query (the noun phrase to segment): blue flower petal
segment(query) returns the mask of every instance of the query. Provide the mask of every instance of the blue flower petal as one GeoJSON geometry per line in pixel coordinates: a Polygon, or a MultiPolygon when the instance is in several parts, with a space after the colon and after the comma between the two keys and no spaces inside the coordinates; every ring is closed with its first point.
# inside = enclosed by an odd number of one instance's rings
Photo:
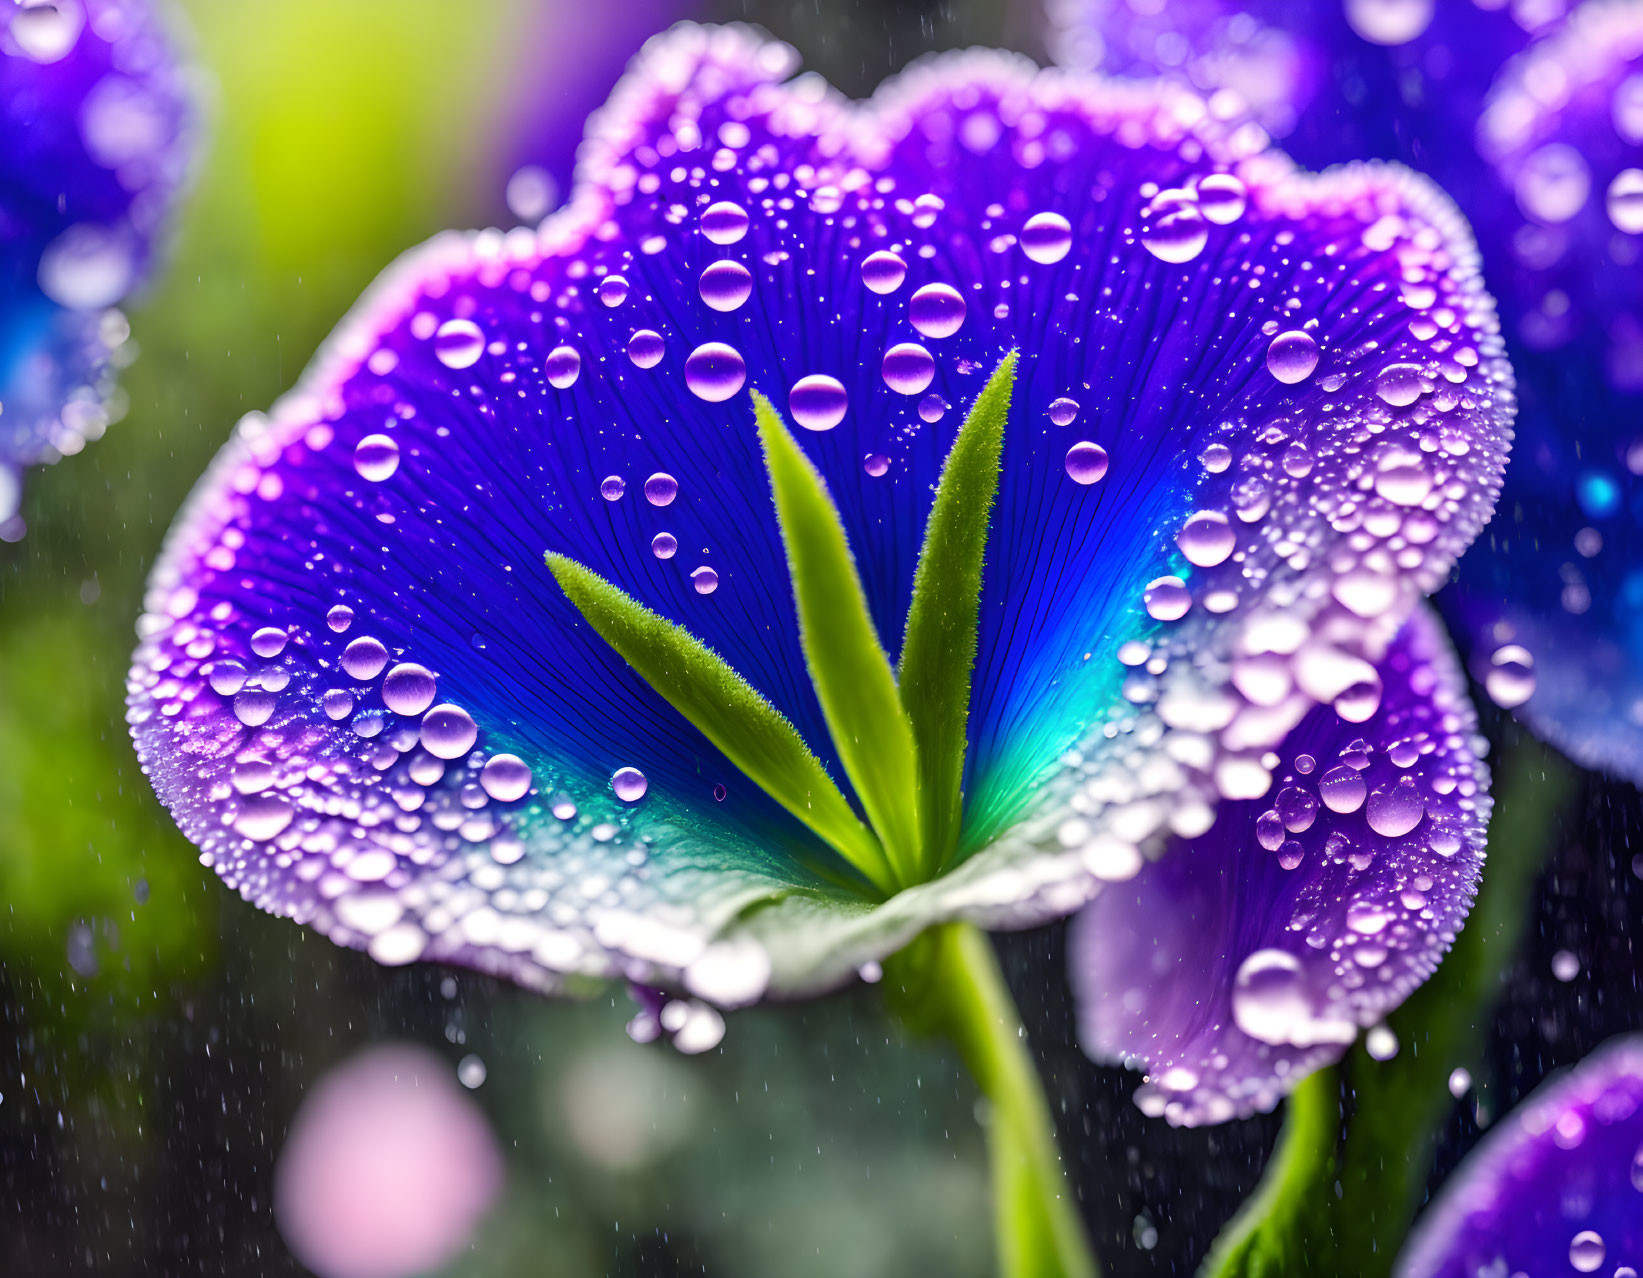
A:
{"type": "Polygon", "coordinates": [[[1545,1083],[1497,1125],[1453,1173],[1421,1219],[1394,1272],[1401,1278],[1469,1278],[1477,1274],[1618,1275],[1643,1268],[1643,1039],[1635,1036],[1610,1042],[1564,1074],[1545,1083]]]}
{"type": "Polygon", "coordinates": [[[942,916],[1021,925],[1075,908],[1103,877],[1129,875],[1166,830],[1201,832],[1218,800],[1265,791],[1272,747],[1320,700],[1371,714],[1384,644],[1488,517],[1502,465],[1513,395],[1468,235],[1446,200],[1402,170],[1361,167],[1314,179],[1224,137],[1196,99],[1170,87],[1117,88],[990,54],[927,63],[858,109],[790,73],[791,52],[738,31],[685,28],[653,43],[591,127],[572,204],[534,231],[444,237],[408,257],[376,287],[293,396],[244,424],[179,521],[155,578],[131,682],[133,732],[157,788],[212,864],[251,897],[385,957],[454,957],[544,985],[567,968],[750,998],[749,961],[787,992],[836,980],[942,916]],[[547,549],[576,558],[713,645],[833,762],[800,652],[786,570],[746,390],[759,387],[784,404],[838,501],[881,633],[896,647],[934,481],[965,409],[1006,350],[1023,354],[983,597],[965,833],[966,864],[876,910],[845,884],[845,870],[623,666],[560,596],[540,562],[547,549]],[[531,788],[487,786],[496,756],[531,788]]]}
{"type": "Polygon", "coordinates": [[[191,108],[175,57],[148,5],[122,0],[69,0],[56,4],[8,7],[0,22],[0,407],[0,539],[15,539],[23,530],[16,514],[20,469],[77,452],[107,426],[105,401],[114,381],[113,351],[126,340],[125,320],[113,308],[141,282],[190,154],[191,108]]]}

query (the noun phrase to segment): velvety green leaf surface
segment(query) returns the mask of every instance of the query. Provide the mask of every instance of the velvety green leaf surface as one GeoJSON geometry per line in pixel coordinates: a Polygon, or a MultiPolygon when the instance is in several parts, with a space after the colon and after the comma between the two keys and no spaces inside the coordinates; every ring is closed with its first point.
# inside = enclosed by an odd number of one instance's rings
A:
{"type": "Polygon", "coordinates": [[[862,824],[792,725],[721,658],[680,626],[658,615],[585,567],[559,554],[549,553],[544,558],[558,583],[591,626],[666,700],[709,738],[740,770],[831,845],[882,890],[890,890],[889,869],[874,834],[862,824]]]}
{"type": "Polygon", "coordinates": [[[962,813],[961,791],[983,568],[991,514],[998,488],[1005,428],[1013,391],[1017,358],[1013,351],[1002,360],[975,401],[945,463],[920,554],[901,658],[898,685],[918,749],[923,850],[931,873],[951,858],[956,846],[962,813]]]}
{"type": "Polygon", "coordinates": [[[918,768],[912,728],[902,708],[893,671],[873,625],[855,563],[838,513],[823,481],[769,401],[755,392],[753,397],[774,498],[788,558],[805,658],[838,754],[901,884],[917,882],[921,843],[917,804],[918,768]]]}

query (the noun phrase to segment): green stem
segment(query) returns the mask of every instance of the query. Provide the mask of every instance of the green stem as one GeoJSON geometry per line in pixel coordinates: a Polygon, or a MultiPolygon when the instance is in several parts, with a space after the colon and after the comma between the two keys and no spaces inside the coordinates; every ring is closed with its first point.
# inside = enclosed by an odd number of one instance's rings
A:
{"type": "Polygon", "coordinates": [[[996,1235],[1000,1272],[1006,1278],[1096,1278],[1098,1268],[1064,1176],[1051,1116],[1020,1018],[986,934],[970,924],[951,923],[931,929],[889,963],[886,979],[887,994],[904,1019],[917,1030],[944,1035],[953,1043],[989,1104],[988,1137],[992,1166],[996,1235]]]}

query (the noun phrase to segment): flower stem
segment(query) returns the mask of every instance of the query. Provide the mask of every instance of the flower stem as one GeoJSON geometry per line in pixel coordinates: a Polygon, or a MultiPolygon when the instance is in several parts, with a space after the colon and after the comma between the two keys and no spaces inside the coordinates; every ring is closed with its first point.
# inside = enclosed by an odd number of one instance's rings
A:
{"type": "Polygon", "coordinates": [[[1020,1019],[987,936],[971,924],[951,923],[931,929],[889,963],[886,990],[900,1014],[915,1029],[943,1035],[953,1043],[987,1101],[999,1268],[1004,1278],[1094,1278],[1099,1271],[1065,1179],[1055,1141],[1054,1125],[1020,1019]]]}

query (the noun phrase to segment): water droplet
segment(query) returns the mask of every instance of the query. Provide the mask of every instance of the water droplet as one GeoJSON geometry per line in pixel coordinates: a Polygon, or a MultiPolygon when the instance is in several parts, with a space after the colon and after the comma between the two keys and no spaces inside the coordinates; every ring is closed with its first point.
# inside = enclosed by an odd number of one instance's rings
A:
{"type": "Polygon", "coordinates": [[[345,689],[332,689],[325,692],[321,699],[322,710],[332,721],[340,721],[352,714],[356,704],[354,696],[345,689]]]}
{"type": "Polygon", "coordinates": [[[1203,217],[1214,224],[1225,225],[1236,221],[1244,214],[1247,204],[1247,191],[1242,181],[1232,174],[1213,174],[1203,179],[1197,186],[1197,201],[1199,210],[1203,217]]]}
{"type": "Polygon", "coordinates": [[[604,278],[598,286],[597,295],[602,304],[609,308],[615,308],[621,306],[627,298],[629,291],[628,281],[622,275],[611,275],[604,278]]]}
{"type": "Polygon", "coordinates": [[[1147,585],[1143,593],[1143,604],[1149,616],[1158,621],[1174,621],[1185,615],[1190,608],[1191,596],[1181,578],[1174,576],[1165,576],[1156,579],[1147,585]]]}
{"type": "Polygon", "coordinates": [[[1600,1234],[1591,1230],[1584,1230],[1574,1235],[1569,1247],[1569,1262],[1576,1271],[1582,1273],[1592,1273],[1601,1267],[1606,1256],[1606,1245],[1600,1234]]]}
{"type": "Polygon", "coordinates": [[[516,754],[502,753],[494,756],[487,761],[480,775],[480,785],[491,798],[501,802],[511,802],[522,798],[529,790],[533,779],[530,767],[516,754]]]}
{"type": "Polygon", "coordinates": [[[1382,1063],[1397,1057],[1400,1045],[1394,1032],[1385,1024],[1372,1027],[1365,1036],[1365,1051],[1373,1059],[1382,1063]]]}
{"type": "Polygon", "coordinates": [[[869,476],[880,477],[888,472],[890,461],[889,456],[878,453],[873,453],[866,456],[863,463],[864,470],[869,476]]]}
{"type": "Polygon", "coordinates": [[[814,374],[801,378],[789,391],[788,408],[795,422],[803,428],[814,431],[831,430],[843,420],[848,406],[848,397],[845,387],[838,379],[826,375],[814,374]]]}
{"type": "Polygon", "coordinates": [[[878,251],[869,255],[863,262],[861,268],[862,279],[867,288],[880,295],[887,295],[895,292],[904,282],[907,272],[906,262],[897,254],[887,251],[878,251]]]}
{"type": "Polygon", "coordinates": [[[1213,511],[1201,511],[1191,516],[1177,535],[1177,544],[1188,561],[1199,567],[1214,567],[1230,557],[1236,546],[1237,534],[1223,514],[1213,511]]]}
{"type": "Polygon", "coordinates": [[[1464,1096],[1470,1088],[1472,1080],[1469,1071],[1463,1067],[1457,1067],[1451,1072],[1448,1082],[1448,1089],[1454,1098],[1459,1099],[1464,1096]]]}
{"type": "Polygon", "coordinates": [[[643,798],[648,789],[648,780],[642,772],[632,767],[623,767],[614,772],[611,779],[612,788],[617,797],[624,802],[633,803],[643,798]]]}
{"type": "Polygon", "coordinates": [[[1389,838],[1402,837],[1419,825],[1425,814],[1422,797],[1412,781],[1406,778],[1387,789],[1378,789],[1367,797],[1366,819],[1369,825],[1376,833],[1389,838]]]}
{"type": "Polygon", "coordinates": [[[567,389],[577,382],[581,368],[581,357],[577,350],[567,345],[559,345],[550,351],[545,362],[545,374],[550,385],[557,389],[567,389]]]}
{"type": "Polygon", "coordinates": [[[708,402],[721,402],[727,400],[741,390],[746,380],[746,364],[740,353],[726,343],[710,342],[698,346],[687,358],[685,364],[685,378],[687,386],[697,397],[708,402]]]}
{"type": "Polygon", "coordinates": [[[1179,189],[1161,191],[1142,214],[1141,244],[1155,257],[1170,264],[1180,264],[1193,260],[1201,253],[1207,242],[1208,227],[1190,193],[1179,189]]]}
{"type": "Polygon", "coordinates": [[[251,840],[261,842],[273,839],[287,828],[294,818],[295,812],[288,800],[277,794],[264,794],[243,799],[232,826],[237,833],[251,840]]]}
{"type": "Polygon", "coordinates": [[[1546,224],[1560,224],[1573,218],[1585,204],[1590,194],[1591,178],[1585,159],[1578,150],[1568,144],[1554,142],[1539,147],[1524,159],[1514,181],[1514,195],[1524,215],[1546,224]]]}
{"type": "Polygon", "coordinates": [[[947,411],[948,406],[945,400],[938,394],[931,392],[920,399],[918,406],[918,415],[924,422],[933,424],[941,420],[947,411]]]}
{"type": "Polygon", "coordinates": [[[352,608],[346,605],[338,604],[329,609],[326,615],[327,626],[334,632],[339,633],[345,632],[351,624],[354,618],[354,612],[352,608]]]}
{"type": "Polygon", "coordinates": [[[37,281],[43,293],[60,305],[71,309],[94,310],[113,305],[128,293],[135,282],[137,270],[136,246],[131,233],[92,223],[78,223],[61,232],[43,251],[37,269],[37,281]]]}
{"type": "Polygon", "coordinates": [[[56,3],[40,2],[23,5],[14,12],[7,32],[22,53],[32,61],[43,64],[55,63],[67,55],[77,41],[83,26],[83,13],[78,4],[67,0],[60,0],[56,3]]]}
{"type": "Polygon", "coordinates": [[[1377,379],[1375,391],[1378,397],[1391,406],[1402,407],[1414,403],[1423,392],[1425,379],[1421,366],[1413,363],[1399,362],[1390,365],[1383,370],[1377,379]]]}
{"type": "Polygon", "coordinates": [[[1344,766],[1336,766],[1325,772],[1318,781],[1319,795],[1324,805],[1334,812],[1344,814],[1357,811],[1364,803],[1367,793],[1367,785],[1360,773],[1355,769],[1344,766]]]}
{"type": "Polygon", "coordinates": [[[384,704],[395,713],[406,716],[419,715],[433,703],[436,690],[436,676],[426,668],[416,663],[405,662],[394,666],[385,677],[381,692],[384,704]]]}
{"type": "Polygon", "coordinates": [[[1030,217],[1024,225],[1020,235],[1020,243],[1024,253],[1033,261],[1042,264],[1054,264],[1066,257],[1072,245],[1072,227],[1066,218],[1055,212],[1041,212],[1030,217]]]}
{"type": "Polygon", "coordinates": [[[730,260],[721,260],[710,265],[702,272],[699,282],[699,292],[703,301],[714,310],[726,313],[735,311],[743,305],[751,295],[753,284],[752,274],[741,263],[730,260]]]}
{"type": "Polygon", "coordinates": [[[652,505],[658,507],[666,507],[676,499],[678,492],[678,482],[674,476],[665,472],[656,472],[646,479],[643,490],[646,500],[652,505]]]}
{"type": "Polygon", "coordinates": [[[341,663],[348,676],[358,681],[373,680],[386,666],[388,658],[387,650],[382,643],[373,637],[363,636],[349,643],[342,654],[341,663]]]}
{"type": "Polygon", "coordinates": [[[540,166],[528,165],[520,168],[509,178],[505,190],[505,199],[508,207],[521,222],[532,223],[540,221],[557,201],[557,185],[549,174],[540,166]]]}
{"type": "Polygon", "coordinates": [[[1611,222],[1618,230],[1631,235],[1643,234],[1643,169],[1629,168],[1620,172],[1609,185],[1606,196],[1606,210],[1611,222]]]}
{"type": "Polygon", "coordinates": [[[1065,456],[1064,467],[1068,476],[1081,485],[1092,485],[1104,478],[1109,466],[1108,454],[1101,446],[1089,441],[1080,441],[1072,446],[1065,456]]]}
{"type": "Polygon", "coordinates": [[[1049,404],[1048,411],[1049,418],[1055,426],[1068,426],[1077,418],[1080,407],[1076,400],[1066,397],[1058,397],[1049,404]]]}
{"type": "Polygon", "coordinates": [[[1560,983],[1570,983],[1578,977],[1582,966],[1579,957],[1570,950],[1562,949],[1554,953],[1551,962],[1551,972],[1560,983]]]}
{"type": "Polygon", "coordinates": [[[354,465],[357,472],[362,478],[372,482],[384,482],[396,472],[400,463],[400,449],[395,440],[385,434],[371,434],[362,438],[356,446],[354,454],[354,465]]]}
{"type": "Polygon", "coordinates": [[[700,595],[710,595],[716,590],[719,584],[719,576],[713,568],[703,565],[692,571],[690,575],[695,591],[700,595]]]}
{"type": "Polygon", "coordinates": [[[447,367],[458,370],[468,368],[477,362],[484,350],[485,341],[483,333],[475,323],[466,319],[451,319],[440,325],[434,336],[434,351],[437,359],[447,367]]]}
{"type": "Polygon", "coordinates": [[[274,694],[262,689],[246,687],[236,694],[233,701],[233,708],[236,718],[244,725],[250,727],[262,726],[271,717],[276,705],[276,698],[274,694]]]}
{"type": "Polygon", "coordinates": [[[658,332],[648,329],[642,329],[635,332],[629,339],[626,350],[630,361],[639,368],[646,369],[653,367],[661,361],[664,353],[664,340],[658,332]]]}
{"type": "Polygon", "coordinates": [[[1526,702],[1533,693],[1536,686],[1533,657],[1527,649],[1515,644],[1507,644],[1496,650],[1490,658],[1490,668],[1484,677],[1485,688],[1492,700],[1502,708],[1511,709],[1526,702]]]}
{"type": "Polygon", "coordinates": [[[925,391],[933,380],[935,372],[935,359],[924,346],[910,342],[893,345],[885,354],[882,364],[882,375],[885,382],[892,390],[904,395],[914,395],[925,391]]]}
{"type": "Polygon", "coordinates": [[[1270,343],[1266,358],[1267,368],[1274,378],[1285,384],[1295,384],[1303,381],[1312,375],[1320,360],[1317,345],[1311,335],[1301,330],[1289,330],[1278,334],[1270,343]]]}
{"type": "Polygon", "coordinates": [[[277,627],[265,627],[257,629],[250,641],[250,646],[253,652],[260,657],[271,658],[279,655],[286,645],[288,637],[286,631],[277,627]]]}
{"type": "Polygon", "coordinates": [[[1232,1001],[1234,1023],[1249,1037],[1271,1045],[1311,1046],[1316,1043],[1341,1040],[1337,1024],[1315,1022],[1301,964],[1295,956],[1278,949],[1259,949],[1247,956],[1236,971],[1232,1001]]]}
{"type": "Polygon", "coordinates": [[[447,703],[436,706],[425,715],[421,723],[420,739],[423,749],[436,758],[450,760],[463,756],[472,748],[477,738],[477,726],[469,714],[458,706],[447,703]]]}
{"type": "Polygon", "coordinates": [[[215,662],[209,669],[208,680],[213,691],[223,696],[232,696],[243,688],[247,680],[247,672],[240,662],[230,659],[215,662]]]}
{"type": "Polygon", "coordinates": [[[962,295],[949,284],[927,284],[914,292],[909,302],[909,319],[915,329],[928,338],[937,339],[948,337],[957,332],[964,322],[967,308],[962,295]]]}
{"type": "Polygon", "coordinates": [[[1433,20],[1435,0],[1346,0],[1345,10],[1348,23],[1357,34],[1369,42],[1386,46],[1399,46],[1415,39],[1427,30],[1433,20]]]}
{"type": "Polygon", "coordinates": [[[702,214],[700,224],[703,235],[712,243],[722,246],[734,244],[743,239],[748,232],[750,221],[748,214],[740,205],[730,201],[719,201],[710,205],[702,214]]]}
{"type": "Polygon", "coordinates": [[[671,533],[661,532],[654,536],[651,542],[651,549],[654,556],[658,559],[665,560],[673,558],[677,551],[678,545],[677,540],[671,533]]]}
{"type": "Polygon", "coordinates": [[[608,502],[615,502],[621,499],[625,493],[625,481],[620,475],[611,475],[604,478],[600,484],[600,495],[608,502]]]}

